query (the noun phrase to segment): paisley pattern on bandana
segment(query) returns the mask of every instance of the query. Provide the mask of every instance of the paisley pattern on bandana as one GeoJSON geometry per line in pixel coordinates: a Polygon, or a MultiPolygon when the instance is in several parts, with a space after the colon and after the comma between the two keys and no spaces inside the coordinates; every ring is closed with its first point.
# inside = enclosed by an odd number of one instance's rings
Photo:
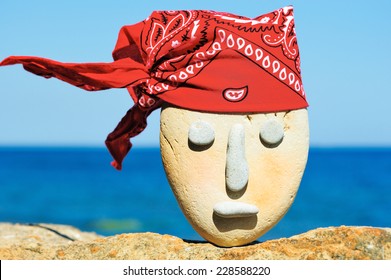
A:
{"type": "Polygon", "coordinates": [[[182,86],[190,79],[197,75],[223,50],[232,49],[241,53],[259,65],[263,69],[275,77],[295,92],[306,98],[300,75],[300,58],[294,26],[293,7],[285,7],[270,13],[251,19],[227,13],[219,13],[211,11],[159,11],[152,13],[150,17],[145,20],[140,39],[143,60],[152,78],[141,80],[134,86],[138,86],[142,89],[137,96],[133,96],[142,107],[150,107],[154,105],[157,96],[182,86]]]}

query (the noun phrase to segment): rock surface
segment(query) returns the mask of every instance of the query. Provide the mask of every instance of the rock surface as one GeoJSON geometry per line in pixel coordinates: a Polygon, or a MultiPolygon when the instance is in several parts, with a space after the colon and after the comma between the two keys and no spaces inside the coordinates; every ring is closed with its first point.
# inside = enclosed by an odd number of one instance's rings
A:
{"type": "Polygon", "coordinates": [[[69,259],[73,260],[82,259],[141,259],[200,260],[209,259],[218,260],[271,259],[275,260],[284,259],[336,259],[340,260],[353,259],[391,259],[391,228],[355,227],[337,227],[321,228],[288,238],[273,240],[241,247],[227,248],[221,248],[205,242],[188,242],[173,236],[148,233],[123,234],[109,237],[102,237],[93,233],[86,233],[69,226],[42,224],[26,225],[5,223],[0,225],[0,259],[25,259],[29,260],[36,259],[69,259]]]}

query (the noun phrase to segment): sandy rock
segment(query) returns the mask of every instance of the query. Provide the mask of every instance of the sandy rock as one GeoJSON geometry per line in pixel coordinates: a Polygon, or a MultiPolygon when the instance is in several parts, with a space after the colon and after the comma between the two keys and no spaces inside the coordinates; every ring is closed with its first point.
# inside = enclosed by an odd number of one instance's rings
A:
{"type": "Polygon", "coordinates": [[[64,225],[44,224],[20,224],[0,223],[0,259],[53,259],[52,255],[56,248],[62,248],[78,241],[85,242],[92,241],[100,237],[100,236],[94,233],[82,232],[76,228],[64,225]]]}
{"type": "Polygon", "coordinates": [[[227,247],[247,244],[257,239],[275,225],[285,214],[293,202],[300,184],[307,160],[309,141],[308,114],[306,109],[283,112],[262,114],[217,114],[193,111],[167,106],[162,109],[160,121],[161,127],[160,140],[162,159],[169,183],[183,212],[192,226],[203,238],[217,245],[227,247]],[[217,210],[225,209],[223,215],[217,210]]]}
{"type": "Polygon", "coordinates": [[[226,248],[218,247],[206,242],[196,242],[186,241],[173,236],[148,233],[123,234],[104,238],[92,233],[84,233],[72,227],[55,225],[29,226],[23,225],[0,224],[0,259],[51,259],[76,260],[80,259],[91,260],[115,259],[142,260],[205,260],[209,259],[222,260],[267,259],[271,260],[286,259],[300,260],[311,259],[335,259],[339,260],[358,259],[391,259],[391,228],[355,227],[333,227],[316,229],[296,236],[263,242],[241,247],[226,248]],[[64,236],[78,239],[73,242],[64,236]]]}

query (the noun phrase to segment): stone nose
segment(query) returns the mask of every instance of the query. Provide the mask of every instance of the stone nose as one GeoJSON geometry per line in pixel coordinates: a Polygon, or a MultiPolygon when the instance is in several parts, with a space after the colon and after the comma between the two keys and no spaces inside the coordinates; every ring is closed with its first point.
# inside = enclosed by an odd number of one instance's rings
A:
{"type": "Polygon", "coordinates": [[[229,190],[234,192],[238,192],[244,189],[247,185],[249,177],[249,169],[247,161],[245,157],[245,130],[243,124],[236,124],[231,127],[228,139],[225,176],[226,178],[226,185],[229,190]]]}

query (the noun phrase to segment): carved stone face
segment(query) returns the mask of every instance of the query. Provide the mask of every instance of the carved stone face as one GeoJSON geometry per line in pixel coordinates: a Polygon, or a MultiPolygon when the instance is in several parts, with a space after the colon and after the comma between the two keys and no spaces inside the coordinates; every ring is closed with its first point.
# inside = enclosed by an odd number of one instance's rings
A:
{"type": "Polygon", "coordinates": [[[252,242],[272,228],[287,212],[295,197],[306,165],[309,143],[309,134],[307,110],[303,109],[284,112],[262,114],[218,114],[193,111],[168,106],[161,110],[161,131],[160,138],[162,159],[169,183],[185,216],[197,232],[207,240],[220,246],[237,246],[252,242]]]}

